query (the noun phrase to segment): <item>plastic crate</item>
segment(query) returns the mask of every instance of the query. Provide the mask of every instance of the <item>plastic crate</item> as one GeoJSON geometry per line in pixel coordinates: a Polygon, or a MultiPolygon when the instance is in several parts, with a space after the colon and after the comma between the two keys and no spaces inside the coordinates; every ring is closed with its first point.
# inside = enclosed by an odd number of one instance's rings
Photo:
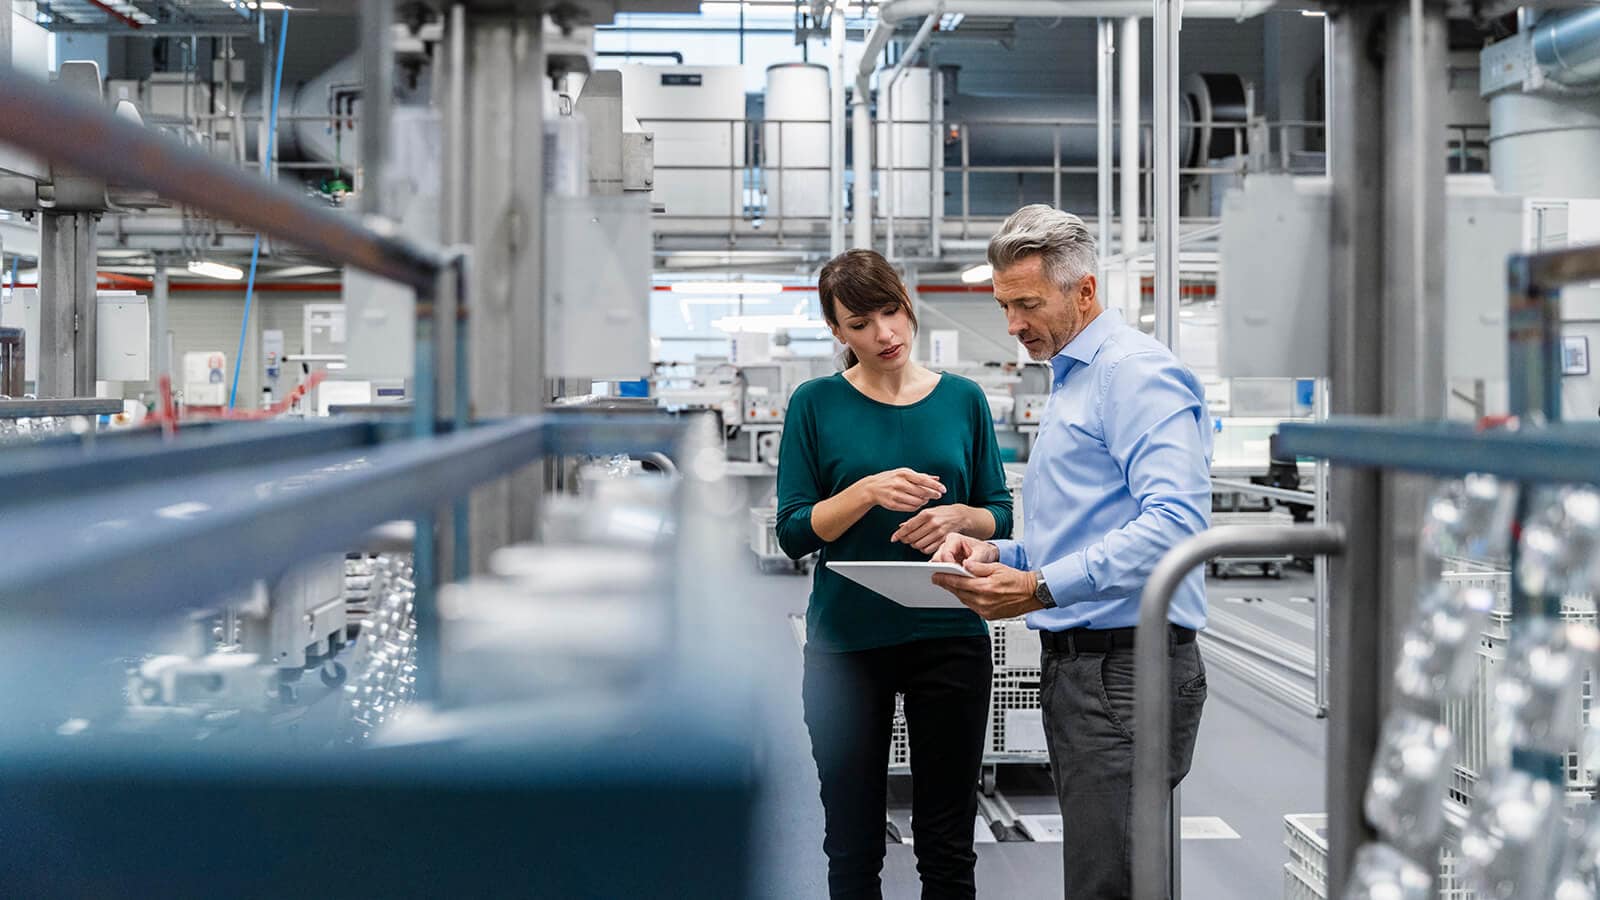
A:
{"type": "Polygon", "coordinates": [[[1325,890],[1328,848],[1327,839],[1327,815],[1320,814],[1293,814],[1285,816],[1285,845],[1289,851],[1289,862],[1316,892],[1316,896],[1324,896],[1325,890]]]}
{"type": "Polygon", "coordinates": [[[1293,863],[1285,863],[1284,868],[1284,900],[1325,900],[1325,889],[1321,881],[1313,881],[1309,875],[1293,863]]]}
{"type": "Polygon", "coordinates": [[[756,507],[750,509],[750,547],[757,557],[764,560],[787,557],[779,546],[775,530],[777,509],[770,507],[756,507]]]}
{"type": "MultiPolygon", "coordinates": [[[[1286,837],[1284,842],[1289,851],[1290,860],[1284,865],[1284,900],[1325,900],[1327,871],[1327,818],[1325,814],[1299,814],[1285,816],[1286,837]]],[[[1457,873],[1459,836],[1453,828],[1447,828],[1439,859],[1439,874],[1436,882],[1437,896],[1442,900],[1476,900],[1477,894],[1469,889],[1457,873]]]]}

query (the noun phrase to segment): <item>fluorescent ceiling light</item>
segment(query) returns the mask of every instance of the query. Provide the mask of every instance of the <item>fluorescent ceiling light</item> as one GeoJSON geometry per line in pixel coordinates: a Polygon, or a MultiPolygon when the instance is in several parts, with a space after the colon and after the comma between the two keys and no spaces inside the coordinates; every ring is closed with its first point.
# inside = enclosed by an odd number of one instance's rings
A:
{"type": "Polygon", "coordinates": [[[1326,17],[1326,12],[1318,10],[1302,9],[1301,14],[1307,17],[1326,17]]]}
{"type": "Polygon", "coordinates": [[[1145,314],[1140,317],[1140,322],[1147,324],[1154,323],[1156,317],[1152,314],[1145,314]]]}
{"type": "Polygon", "coordinates": [[[193,274],[224,280],[238,281],[242,279],[244,275],[243,271],[236,267],[209,261],[190,261],[187,266],[188,271],[193,274]]]}
{"type": "Polygon", "coordinates": [[[264,0],[264,2],[259,2],[251,3],[251,8],[269,11],[282,11],[292,8],[281,2],[275,2],[275,0],[264,0]]]}
{"type": "Polygon", "coordinates": [[[776,282],[755,282],[732,281],[728,282],[676,282],[671,285],[671,292],[676,293],[732,295],[743,294],[775,294],[783,291],[783,285],[776,282]]]}
{"type": "Polygon", "coordinates": [[[820,329],[826,327],[822,321],[799,315],[747,315],[720,318],[711,323],[713,328],[731,334],[746,332],[763,333],[774,333],[781,330],[794,329],[820,329]]]}
{"type": "Polygon", "coordinates": [[[991,281],[993,273],[991,264],[984,263],[970,267],[961,273],[961,280],[968,284],[978,284],[991,281]]]}
{"type": "Polygon", "coordinates": [[[941,17],[939,24],[939,30],[946,32],[956,30],[964,20],[965,13],[947,13],[941,17]]]}

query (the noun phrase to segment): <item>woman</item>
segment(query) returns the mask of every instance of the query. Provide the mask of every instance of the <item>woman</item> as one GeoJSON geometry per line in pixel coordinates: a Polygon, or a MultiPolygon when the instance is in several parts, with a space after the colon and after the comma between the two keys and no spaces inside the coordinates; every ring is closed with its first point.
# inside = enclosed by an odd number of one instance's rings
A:
{"type": "Polygon", "coordinates": [[[888,754],[896,692],[903,694],[913,777],[913,835],[924,898],[974,897],[976,788],[986,731],[992,664],[987,626],[970,610],[906,608],[827,569],[829,560],[927,560],[946,535],[957,532],[984,539],[1010,535],[1011,508],[986,397],[971,380],[930,371],[909,359],[917,324],[906,290],[888,261],[870,250],[851,250],[830,261],[818,276],[822,312],[835,337],[847,346],[844,372],[803,383],[790,399],[779,459],[777,533],[782,549],[794,559],[820,550],[807,616],[803,702],[821,785],[832,898],[878,897],[883,858],[888,754]]]}

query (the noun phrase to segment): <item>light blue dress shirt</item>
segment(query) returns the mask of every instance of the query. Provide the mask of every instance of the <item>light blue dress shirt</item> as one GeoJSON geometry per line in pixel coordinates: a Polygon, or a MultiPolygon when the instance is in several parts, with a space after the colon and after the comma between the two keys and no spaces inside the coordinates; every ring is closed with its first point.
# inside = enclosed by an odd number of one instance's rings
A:
{"type": "MultiPolygon", "coordinates": [[[[1164,345],[1122,322],[1116,313],[1104,310],[1050,361],[1053,377],[1049,398],[1027,466],[1022,491],[1023,541],[995,540],[1003,564],[1025,570],[1040,570],[1058,607],[1027,614],[1031,628],[1055,631],[1080,627],[1106,629],[1136,626],[1140,598],[1148,576],[1168,549],[1209,526],[1211,505],[1210,463],[1212,448],[1210,424],[1201,383],[1164,345]]],[[[1169,621],[1199,631],[1207,622],[1203,569],[1199,567],[1184,580],[1174,598],[1169,621]]]]}

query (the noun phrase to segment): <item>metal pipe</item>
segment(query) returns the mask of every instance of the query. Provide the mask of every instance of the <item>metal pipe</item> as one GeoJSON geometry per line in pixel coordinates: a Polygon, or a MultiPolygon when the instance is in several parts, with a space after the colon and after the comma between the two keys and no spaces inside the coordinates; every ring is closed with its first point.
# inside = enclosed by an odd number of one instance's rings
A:
{"type": "MultiPolygon", "coordinates": [[[[1352,6],[1330,11],[1335,105],[1330,108],[1331,191],[1330,250],[1330,412],[1336,415],[1379,415],[1383,413],[1384,311],[1383,233],[1385,136],[1383,103],[1366,102],[1384,95],[1383,64],[1371,48],[1387,26],[1382,8],[1352,6]]],[[[1387,697],[1382,687],[1383,630],[1373,611],[1381,608],[1382,570],[1390,561],[1379,537],[1383,515],[1380,477],[1372,471],[1343,467],[1330,475],[1328,504],[1349,532],[1347,550],[1329,565],[1331,589],[1353,601],[1329,606],[1329,709],[1326,790],[1329,817],[1328,897],[1343,896],[1357,847],[1374,837],[1361,807],[1387,697]]]]}
{"type": "Polygon", "coordinates": [[[845,85],[844,76],[846,33],[844,12],[842,6],[830,12],[830,45],[834,52],[833,65],[830,70],[830,186],[831,192],[830,255],[836,256],[845,250],[845,230],[844,165],[846,148],[845,141],[845,85]]]}
{"type": "MultiPolygon", "coordinates": [[[[1150,0],[885,0],[878,7],[879,21],[869,36],[868,51],[880,28],[892,33],[895,26],[904,21],[933,14],[934,9],[974,16],[1017,18],[1120,18],[1150,14],[1150,0]]],[[[1242,20],[1265,13],[1275,5],[1271,0],[1185,0],[1181,14],[1187,18],[1213,18],[1242,20]]]]}
{"type": "Polygon", "coordinates": [[[4,142],[117,184],[152,190],[165,198],[283,240],[334,260],[416,288],[427,288],[442,261],[437,251],[396,235],[383,223],[361,224],[347,215],[309,203],[294,190],[266,182],[206,153],[187,148],[162,134],[113,116],[101,106],[67,96],[50,85],[27,78],[0,78],[0,118],[7,122],[4,142]]]}
{"type": "MultiPolygon", "coordinates": [[[[1214,646],[1208,644],[1205,649],[1208,665],[1219,664],[1234,671],[1243,682],[1260,691],[1265,695],[1295,710],[1316,718],[1322,718],[1323,714],[1311,700],[1304,689],[1289,679],[1272,671],[1266,666],[1252,660],[1245,654],[1220,645],[1214,646]]],[[[1208,634],[1203,637],[1208,641],[1212,637],[1208,634]]]]}
{"type": "Polygon", "coordinates": [[[1111,20],[1102,19],[1097,22],[1097,127],[1096,135],[1097,157],[1097,222],[1099,234],[1099,254],[1100,270],[1097,274],[1103,285],[1105,276],[1105,261],[1111,253],[1113,208],[1112,199],[1113,82],[1115,70],[1115,24],[1111,20]]]}
{"type": "MultiPolygon", "coordinates": [[[[1317,556],[1313,558],[1314,645],[1315,657],[1314,697],[1319,717],[1326,716],[1328,708],[1328,648],[1327,609],[1329,598],[1328,566],[1324,557],[1317,556]]],[[[1327,459],[1318,459],[1315,464],[1315,501],[1313,507],[1314,525],[1321,527],[1328,524],[1328,479],[1329,465],[1327,459]]],[[[1314,385],[1313,419],[1319,422],[1326,421],[1328,413],[1327,378],[1316,378],[1314,385]]]]}
{"type": "Polygon", "coordinates": [[[872,158],[873,154],[873,138],[870,111],[870,90],[865,76],[858,76],[854,94],[851,100],[854,150],[853,221],[854,237],[852,243],[854,248],[871,249],[873,242],[872,158]]]}
{"type": "Polygon", "coordinates": [[[903,74],[909,62],[922,48],[943,13],[943,2],[936,2],[934,9],[927,17],[891,72],[880,98],[885,108],[886,150],[885,172],[888,214],[886,224],[886,256],[891,260],[895,258],[895,219],[898,213],[898,187],[895,176],[896,150],[894,87],[903,74]]]}
{"type": "MultiPolygon", "coordinates": [[[[1140,84],[1140,21],[1137,15],[1131,15],[1121,20],[1120,98],[1121,241],[1119,252],[1126,260],[1137,254],[1139,242],[1140,84]]],[[[1117,301],[1124,310],[1124,320],[1131,324],[1138,323],[1142,296],[1127,271],[1125,296],[1117,301]]]]}
{"type": "Polygon", "coordinates": [[[1243,493],[1290,502],[1306,504],[1315,504],[1317,500],[1316,493],[1284,489],[1227,479],[1212,478],[1213,491],[1220,489],[1224,492],[1232,492],[1243,493]]]}
{"type": "Polygon", "coordinates": [[[445,214],[443,239],[446,244],[458,244],[467,241],[467,194],[465,169],[467,165],[466,34],[465,4],[456,2],[450,6],[446,39],[448,50],[445,122],[445,153],[446,157],[444,194],[445,214]]]}
{"type": "Polygon", "coordinates": [[[1570,87],[1591,85],[1600,79],[1600,7],[1590,7],[1549,14],[1534,26],[1531,40],[1535,62],[1549,79],[1570,87]]]}
{"type": "Polygon", "coordinates": [[[1177,136],[1179,15],[1177,11],[1178,0],[1155,0],[1153,71],[1154,114],[1152,152],[1153,190],[1153,236],[1155,247],[1155,338],[1177,353],[1178,347],[1178,271],[1177,248],[1178,224],[1178,149],[1177,136]]]}
{"type": "Polygon", "coordinates": [[[1168,618],[1174,593],[1195,567],[1221,555],[1254,553],[1307,554],[1337,554],[1344,546],[1344,530],[1337,525],[1329,527],[1218,527],[1191,537],[1169,551],[1152,572],[1142,592],[1135,644],[1137,678],[1135,684],[1135,748],[1132,819],[1133,896],[1138,900],[1165,900],[1168,877],[1167,800],[1172,788],[1169,769],[1171,711],[1168,618]]]}
{"type": "Polygon", "coordinates": [[[360,43],[362,84],[361,161],[358,189],[362,211],[369,215],[382,214],[390,201],[385,196],[385,173],[387,165],[387,148],[394,90],[393,29],[395,22],[395,3],[391,0],[362,0],[360,11],[363,36],[360,43]]]}
{"type": "Polygon", "coordinates": [[[929,223],[929,255],[936,259],[942,257],[941,236],[945,208],[944,193],[944,159],[943,136],[944,130],[945,80],[935,64],[933,49],[929,47],[928,68],[930,82],[929,151],[930,196],[929,223]]]}
{"type": "Polygon", "coordinates": [[[152,280],[151,307],[151,328],[154,340],[153,353],[155,379],[158,386],[165,379],[170,379],[172,372],[172,360],[169,353],[168,335],[169,297],[169,274],[162,260],[157,257],[152,280]]]}

